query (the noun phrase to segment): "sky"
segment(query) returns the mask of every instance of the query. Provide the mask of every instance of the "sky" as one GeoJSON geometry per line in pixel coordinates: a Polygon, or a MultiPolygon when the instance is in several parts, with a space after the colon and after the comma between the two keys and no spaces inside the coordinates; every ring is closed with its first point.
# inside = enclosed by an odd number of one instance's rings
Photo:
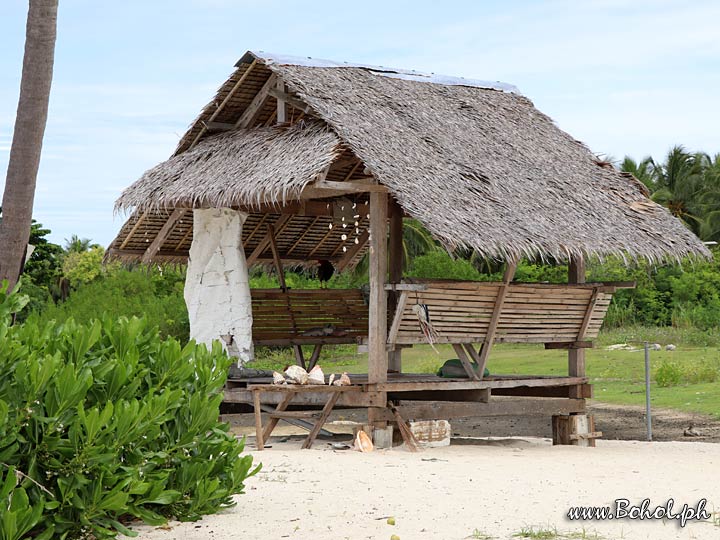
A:
{"type": "MultiPolygon", "coordinates": [[[[720,152],[720,30],[720,2],[698,0],[466,1],[368,1],[352,2],[248,0],[60,0],[54,78],[33,216],[52,231],[51,240],[62,245],[73,233],[108,246],[126,217],[114,214],[113,205],[120,192],[149,168],[169,157],[183,133],[247,49],[387,66],[512,83],[566,131],[598,153],[618,160],[628,155],[638,159],[650,155],[660,160],[674,144],[713,154],[720,152]]],[[[0,189],[4,186],[21,73],[27,1],[1,0],[0,5],[0,189]]]]}

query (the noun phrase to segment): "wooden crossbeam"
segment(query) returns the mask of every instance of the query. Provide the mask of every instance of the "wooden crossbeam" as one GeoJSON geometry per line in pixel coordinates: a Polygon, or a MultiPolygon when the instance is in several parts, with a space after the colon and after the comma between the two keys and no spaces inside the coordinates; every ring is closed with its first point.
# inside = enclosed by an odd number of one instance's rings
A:
{"type": "Polygon", "coordinates": [[[268,79],[239,118],[235,123],[235,128],[245,128],[252,127],[252,125],[261,111],[266,100],[269,95],[269,91],[275,86],[278,77],[272,73],[268,79]]]}
{"type": "Polygon", "coordinates": [[[341,191],[349,193],[388,193],[388,189],[384,185],[370,183],[361,181],[343,181],[343,182],[323,180],[312,184],[312,187],[320,189],[325,189],[341,191]]]}
{"type": "Polygon", "coordinates": [[[175,209],[164,224],[158,234],[145,252],[141,260],[144,265],[150,263],[154,255],[158,252],[173,229],[178,220],[181,219],[185,212],[185,209],[175,209]]]}
{"type": "Polygon", "coordinates": [[[517,262],[513,261],[508,261],[504,276],[502,285],[500,285],[495,303],[494,309],[488,327],[483,345],[479,357],[478,365],[485,366],[492,348],[498,324],[509,285],[513,278],[517,267],[517,262]]]}
{"type": "Polygon", "coordinates": [[[298,98],[290,95],[286,91],[282,90],[278,87],[269,90],[269,95],[275,97],[277,100],[282,101],[290,105],[294,108],[304,113],[312,112],[312,107],[298,98]]]}
{"type": "Polygon", "coordinates": [[[188,150],[195,146],[206,132],[208,128],[208,124],[214,121],[237,90],[247,78],[257,64],[257,59],[254,59],[252,63],[248,67],[243,74],[234,85],[227,95],[219,105],[208,120],[203,126],[188,148],[188,150]]]}

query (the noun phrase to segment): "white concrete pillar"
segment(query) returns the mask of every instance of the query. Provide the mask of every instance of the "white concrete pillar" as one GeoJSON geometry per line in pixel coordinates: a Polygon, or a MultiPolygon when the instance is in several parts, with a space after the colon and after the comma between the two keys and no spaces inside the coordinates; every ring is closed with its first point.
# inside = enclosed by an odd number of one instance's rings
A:
{"type": "Polygon", "coordinates": [[[220,340],[228,352],[237,357],[240,365],[253,358],[251,300],[248,271],[242,241],[242,226],[249,214],[226,208],[194,210],[193,239],[190,250],[184,294],[189,316],[191,338],[210,346],[214,340],[220,340]],[[221,336],[232,336],[232,343],[228,346],[221,336]]]}

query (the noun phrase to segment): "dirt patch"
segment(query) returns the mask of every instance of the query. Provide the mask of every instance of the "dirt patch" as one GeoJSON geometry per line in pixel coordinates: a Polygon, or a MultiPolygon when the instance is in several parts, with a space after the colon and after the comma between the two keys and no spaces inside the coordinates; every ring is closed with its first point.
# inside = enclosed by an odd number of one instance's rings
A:
{"type": "MultiPolygon", "coordinates": [[[[653,441],[707,442],[720,443],[720,421],[704,415],[664,409],[653,411],[653,441]],[[687,436],[683,433],[691,426],[700,436],[687,436]]],[[[550,438],[552,434],[550,417],[495,417],[493,418],[477,418],[457,419],[451,420],[453,437],[508,437],[529,436],[550,438]]],[[[643,407],[616,405],[596,402],[592,402],[588,408],[589,413],[595,416],[596,429],[603,432],[603,438],[609,440],[647,440],[645,412],[643,407]]],[[[354,423],[364,423],[366,412],[361,409],[336,410],[331,416],[327,429],[332,432],[344,434],[351,433],[354,423]]],[[[230,422],[234,431],[239,434],[254,435],[254,418],[252,414],[226,414],[225,419],[230,422]]],[[[273,434],[278,436],[302,434],[306,432],[281,422],[273,434]]]]}

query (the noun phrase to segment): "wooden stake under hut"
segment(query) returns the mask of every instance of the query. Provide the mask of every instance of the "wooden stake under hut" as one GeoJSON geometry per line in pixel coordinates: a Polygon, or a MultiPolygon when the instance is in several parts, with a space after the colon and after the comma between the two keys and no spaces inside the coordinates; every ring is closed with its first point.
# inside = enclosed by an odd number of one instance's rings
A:
{"type": "Polygon", "coordinates": [[[378,434],[399,417],[410,420],[506,415],[540,415],[552,418],[557,443],[589,445],[597,434],[585,414],[585,399],[592,394],[585,371],[584,352],[598,333],[614,291],[628,283],[585,283],[585,261],[588,257],[612,255],[655,262],[710,255],[700,241],[664,208],[651,201],[643,184],[597,159],[586,147],[559,129],[511,85],[376,67],[248,52],[181,140],[173,157],[148,171],[119,197],[116,208],[133,212],[108,250],[108,258],[139,263],[189,263],[186,290],[192,337],[206,343],[225,335],[225,342],[243,362],[251,359],[254,345],[294,346],[297,363],[311,369],[326,344],[355,343],[368,351],[368,374],[350,375],[351,385],[272,385],[271,379],[231,380],[225,391],[225,400],[255,404],[259,449],[280,419],[313,418],[308,447],[335,406],[367,408],[369,426],[378,434]],[[434,280],[402,282],[402,230],[405,217],[416,219],[449,249],[469,248],[486,257],[508,262],[501,283],[434,280]],[[569,351],[566,376],[484,376],[494,343],[540,343],[569,351]],[[324,266],[338,272],[353,268],[369,250],[369,298],[357,290],[296,290],[285,287],[282,269],[286,265],[324,266]],[[452,345],[459,361],[460,376],[450,378],[402,372],[402,349],[427,342],[452,345]],[[516,263],[523,257],[569,261],[568,284],[519,283],[513,280],[516,263]],[[274,264],[281,279],[281,289],[248,289],[248,267],[274,264]],[[260,411],[270,408],[269,425],[263,426],[260,411]],[[314,346],[311,358],[304,359],[302,345],[314,346]]]}

